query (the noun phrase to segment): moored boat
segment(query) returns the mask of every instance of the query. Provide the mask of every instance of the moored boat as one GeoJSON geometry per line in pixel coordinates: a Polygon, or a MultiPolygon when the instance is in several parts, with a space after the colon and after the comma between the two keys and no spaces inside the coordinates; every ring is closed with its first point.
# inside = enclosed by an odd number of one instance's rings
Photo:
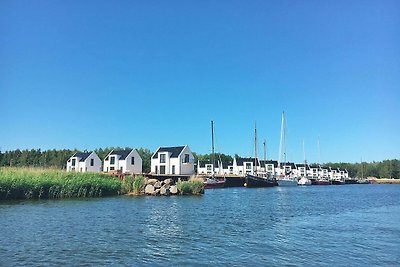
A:
{"type": "Polygon", "coordinates": [[[279,186],[286,186],[284,187],[292,186],[296,186],[298,185],[298,181],[294,178],[286,177],[278,179],[277,178],[277,182],[279,186]]]}
{"type": "Polygon", "coordinates": [[[321,179],[317,178],[319,179],[315,179],[313,183],[313,185],[330,185],[331,183],[329,180],[325,179],[321,179]]]}
{"type": "Polygon", "coordinates": [[[311,180],[309,180],[309,179],[305,177],[302,177],[298,180],[297,184],[300,186],[308,186],[312,184],[311,180]]]}
{"type": "Polygon", "coordinates": [[[206,177],[204,181],[204,188],[206,189],[210,189],[223,188],[225,185],[226,180],[224,176],[223,179],[218,179],[214,177],[206,177]]]}
{"type": "Polygon", "coordinates": [[[332,181],[331,179],[331,184],[334,185],[344,185],[345,184],[345,180],[339,179],[333,179],[332,181]]]}
{"type": "Polygon", "coordinates": [[[247,174],[246,177],[246,181],[245,186],[248,187],[271,187],[278,186],[277,180],[275,178],[267,177],[260,176],[256,175],[247,174]]]}

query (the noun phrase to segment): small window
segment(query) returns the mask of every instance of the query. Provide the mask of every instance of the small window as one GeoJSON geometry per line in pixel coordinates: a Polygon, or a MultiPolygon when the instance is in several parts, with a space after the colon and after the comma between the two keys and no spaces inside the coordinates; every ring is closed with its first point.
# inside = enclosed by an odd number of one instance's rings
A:
{"type": "Polygon", "coordinates": [[[166,154],[160,154],[160,163],[165,163],[166,161],[166,154]]]}
{"type": "Polygon", "coordinates": [[[110,171],[114,170],[115,168],[114,167],[110,167],[110,171]]]}
{"type": "Polygon", "coordinates": [[[190,155],[189,154],[185,154],[184,161],[183,163],[189,163],[189,159],[190,155]]]}
{"type": "Polygon", "coordinates": [[[115,157],[110,157],[110,164],[115,164],[115,157]]]}
{"type": "Polygon", "coordinates": [[[158,166],[155,166],[155,173],[158,174],[158,166]]]}
{"type": "Polygon", "coordinates": [[[246,163],[246,169],[251,169],[251,163],[246,163]]]}
{"type": "Polygon", "coordinates": [[[175,174],[175,165],[172,165],[172,174],[175,174]]]}
{"type": "Polygon", "coordinates": [[[135,160],[133,156],[131,159],[131,165],[134,165],[135,164],[135,160]]]}
{"type": "Polygon", "coordinates": [[[165,174],[165,166],[160,166],[160,174],[165,174]]]}
{"type": "Polygon", "coordinates": [[[90,166],[94,166],[94,159],[91,159],[90,162],[90,166]]]}
{"type": "Polygon", "coordinates": [[[72,159],[72,166],[75,166],[76,164],[76,159],[72,159]]]}

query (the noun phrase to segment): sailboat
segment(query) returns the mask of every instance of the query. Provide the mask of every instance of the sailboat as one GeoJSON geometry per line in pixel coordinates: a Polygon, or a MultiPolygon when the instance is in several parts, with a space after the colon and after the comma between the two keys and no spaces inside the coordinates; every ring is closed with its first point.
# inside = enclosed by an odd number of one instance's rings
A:
{"type": "Polygon", "coordinates": [[[303,145],[304,161],[304,176],[301,177],[298,181],[298,185],[303,186],[308,186],[312,184],[311,179],[310,181],[307,177],[307,164],[305,150],[304,139],[303,141],[303,145]]]}
{"type": "MultiPolygon", "coordinates": [[[[313,184],[318,185],[330,185],[331,183],[332,182],[328,179],[326,179],[320,176],[318,172],[317,177],[313,182],[313,184]]],[[[318,162],[320,162],[320,140],[318,136],[318,162]]],[[[318,165],[319,167],[320,169],[320,165],[318,165]]]]}
{"type": "MultiPolygon", "coordinates": [[[[254,135],[254,151],[255,155],[254,160],[254,166],[253,174],[247,174],[246,177],[246,181],[245,186],[248,187],[271,187],[276,186],[278,185],[275,178],[271,177],[268,176],[266,171],[263,175],[258,174],[257,169],[257,161],[258,163],[257,154],[257,133],[256,126],[255,124],[254,135]]],[[[263,154],[266,155],[266,153],[263,154]]],[[[264,148],[265,150],[265,145],[264,148]]]]}
{"type": "MultiPolygon", "coordinates": [[[[212,146],[212,152],[211,156],[212,162],[212,169],[211,176],[204,179],[204,188],[207,189],[223,188],[225,184],[226,180],[224,175],[222,179],[217,179],[215,176],[215,162],[214,143],[214,123],[215,122],[211,121],[211,126],[212,146]]],[[[220,170],[222,167],[223,166],[220,166],[220,170]]]]}
{"type": "Polygon", "coordinates": [[[282,122],[281,127],[280,142],[279,155],[279,159],[278,166],[281,167],[282,146],[283,146],[284,152],[284,156],[283,173],[280,174],[277,179],[277,182],[279,186],[297,186],[297,177],[290,177],[290,173],[287,172],[286,167],[286,138],[285,129],[284,112],[282,112],[282,122]]]}
{"type": "Polygon", "coordinates": [[[370,183],[368,179],[364,179],[363,163],[362,157],[361,159],[361,179],[359,179],[357,180],[357,184],[368,184],[370,183]]]}

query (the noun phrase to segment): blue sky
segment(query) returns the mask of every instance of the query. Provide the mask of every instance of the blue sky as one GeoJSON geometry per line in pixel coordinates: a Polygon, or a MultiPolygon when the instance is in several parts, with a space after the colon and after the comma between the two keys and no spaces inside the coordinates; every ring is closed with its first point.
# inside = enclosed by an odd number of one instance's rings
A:
{"type": "Polygon", "coordinates": [[[281,112],[286,114],[288,160],[303,161],[302,142],[304,138],[308,162],[318,161],[317,138],[321,139],[321,162],[334,161],[355,162],[363,159],[369,161],[400,157],[400,1],[98,1],[0,1],[0,144],[2,150],[33,148],[49,149],[67,148],[90,149],[109,146],[145,147],[153,150],[160,146],[189,144],[192,150],[201,153],[210,153],[210,119],[215,121],[216,143],[217,150],[228,154],[252,155],[253,124],[257,120],[259,150],[262,151],[262,139],[267,139],[268,157],[278,159],[281,112]]]}

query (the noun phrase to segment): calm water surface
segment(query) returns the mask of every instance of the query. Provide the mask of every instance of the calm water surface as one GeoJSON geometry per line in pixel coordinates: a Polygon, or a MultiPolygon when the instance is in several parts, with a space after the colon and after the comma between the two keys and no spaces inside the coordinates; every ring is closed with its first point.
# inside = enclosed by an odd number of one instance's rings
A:
{"type": "Polygon", "coordinates": [[[400,185],[345,185],[341,186],[313,186],[309,187],[250,189],[242,188],[232,188],[216,190],[207,190],[205,195],[200,197],[122,197],[82,200],[61,200],[4,202],[0,203],[0,266],[43,266],[76,265],[137,266],[148,265],[205,266],[209,265],[244,266],[299,265],[338,266],[371,265],[400,266],[400,185]]]}

